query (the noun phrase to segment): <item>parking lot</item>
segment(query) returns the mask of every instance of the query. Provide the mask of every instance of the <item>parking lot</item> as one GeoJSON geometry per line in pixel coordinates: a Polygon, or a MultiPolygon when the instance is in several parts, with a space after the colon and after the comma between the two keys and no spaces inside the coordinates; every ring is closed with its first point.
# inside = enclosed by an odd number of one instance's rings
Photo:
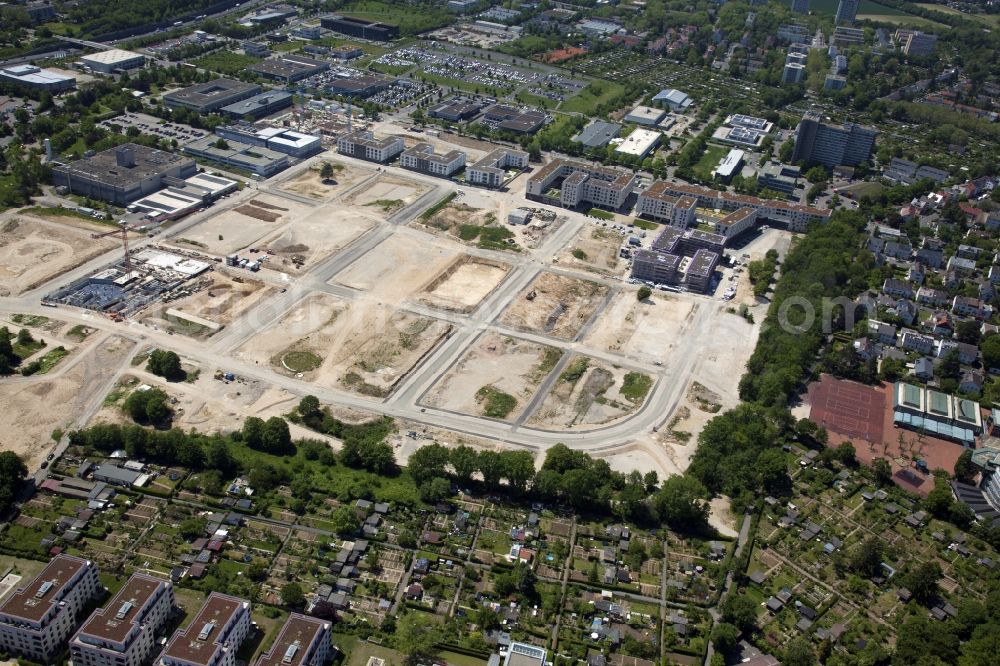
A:
{"type": "Polygon", "coordinates": [[[159,118],[142,113],[125,112],[121,115],[101,122],[99,126],[108,130],[115,131],[115,126],[125,129],[136,126],[143,134],[151,135],[166,139],[176,140],[180,146],[208,135],[208,131],[197,129],[187,125],[165,121],[159,118]]]}

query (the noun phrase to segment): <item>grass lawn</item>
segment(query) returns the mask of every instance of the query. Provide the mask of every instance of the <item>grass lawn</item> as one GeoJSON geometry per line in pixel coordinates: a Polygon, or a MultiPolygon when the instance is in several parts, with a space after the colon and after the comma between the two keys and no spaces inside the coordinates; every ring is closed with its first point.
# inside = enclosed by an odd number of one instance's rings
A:
{"type": "MultiPolygon", "coordinates": [[[[377,657],[385,660],[386,664],[402,664],[405,660],[403,655],[394,650],[367,642],[355,639],[356,641],[350,650],[349,657],[343,666],[366,666],[370,657],[377,657]]],[[[344,643],[339,641],[335,635],[334,643],[342,647],[344,643]]]]}
{"type": "Polygon", "coordinates": [[[660,225],[654,222],[636,218],[633,223],[635,227],[645,230],[654,230],[658,229],[660,225]]]}
{"type": "Polygon", "coordinates": [[[960,16],[973,20],[981,21],[995,26],[1000,25],[1000,15],[994,14],[970,14],[948,6],[940,4],[928,3],[915,3],[920,7],[934,11],[960,16]]]}
{"type": "Polygon", "coordinates": [[[630,372],[625,375],[620,393],[626,398],[634,403],[638,404],[642,402],[652,385],[654,380],[647,375],[636,372],[630,372]]]}
{"type": "Polygon", "coordinates": [[[696,176],[707,181],[712,179],[712,172],[719,164],[729,151],[726,147],[709,144],[706,149],[700,160],[694,165],[693,170],[696,176]]]}
{"type": "Polygon", "coordinates": [[[201,68],[211,70],[222,74],[233,75],[242,71],[248,67],[261,61],[261,58],[231,52],[222,50],[212,53],[192,61],[192,63],[201,68]]]}
{"type": "Polygon", "coordinates": [[[918,28],[927,28],[948,29],[949,26],[921,17],[905,14],[901,15],[891,14],[858,14],[858,20],[866,19],[873,21],[918,28]]]}
{"type": "Polygon", "coordinates": [[[63,346],[59,346],[45,354],[44,356],[39,359],[40,367],[37,374],[44,374],[50,371],[64,358],[70,353],[63,346]]]}
{"type": "Polygon", "coordinates": [[[22,582],[26,582],[32,579],[40,573],[48,563],[46,562],[14,557],[5,557],[3,566],[0,566],[0,574],[10,571],[22,576],[22,582]]]}
{"type": "Polygon", "coordinates": [[[577,94],[562,103],[559,109],[565,112],[574,112],[586,114],[592,114],[598,106],[610,101],[624,92],[625,88],[623,84],[601,80],[592,82],[577,94]]]}
{"type": "Polygon", "coordinates": [[[175,586],[174,592],[177,604],[185,612],[185,616],[181,622],[180,627],[186,627],[194,618],[199,608],[203,605],[207,595],[199,591],[175,586]]]}
{"type": "Polygon", "coordinates": [[[445,661],[451,666],[482,666],[487,663],[485,660],[470,656],[461,654],[454,652],[445,650],[440,652],[438,656],[445,661]]]}
{"type": "Polygon", "coordinates": [[[501,391],[491,386],[483,386],[477,393],[477,398],[484,402],[484,415],[491,418],[505,418],[514,410],[517,405],[517,401],[515,397],[501,391]]]}

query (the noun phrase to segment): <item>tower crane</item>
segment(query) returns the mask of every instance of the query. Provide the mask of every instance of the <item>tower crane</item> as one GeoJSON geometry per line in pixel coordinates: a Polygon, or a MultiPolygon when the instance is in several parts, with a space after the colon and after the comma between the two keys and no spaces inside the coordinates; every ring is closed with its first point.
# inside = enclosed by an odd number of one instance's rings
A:
{"type": "Polygon", "coordinates": [[[124,268],[126,276],[132,273],[131,264],[128,242],[128,228],[125,222],[118,222],[118,228],[102,233],[92,233],[90,238],[97,239],[103,238],[117,234],[121,235],[124,253],[124,268]]]}

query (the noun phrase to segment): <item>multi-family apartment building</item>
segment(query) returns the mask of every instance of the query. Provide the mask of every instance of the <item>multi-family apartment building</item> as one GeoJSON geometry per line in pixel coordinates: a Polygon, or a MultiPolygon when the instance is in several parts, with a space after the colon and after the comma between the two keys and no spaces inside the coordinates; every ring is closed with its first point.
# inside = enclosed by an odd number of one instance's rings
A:
{"type": "Polygon", "coordinates": [[[641,250],[636,253],[633,260],[632,275],[634,279],[662,284],[683,285],[692,291],[705,292],[710,286],[712,276],[720,260],[724,247],[725,239],[721,236],[698,230],[681,231],[671,226],[666,226],[654,241],[650,250],[641,250]]]}
{"type": "Polygon", "coordinates": [[[697,199],[688,195],[678,196],[647,190],[638,198],[636,211],[639,215],[659,220],[679,229],[685,229],[696,222],[697,199]]]}
{"type": "Polygon", "coordinates": [[[786,224],[791,231],[806,231],[808,224],[814,221],[827,221],[832,213],[828,210],[777,200],[765,199],[720,191],[693,185],[663,181],[656,181],[646,190],[639,194],[637,206],[640,213],[655,210],[656,206],[650,199],[666,196],[680,197],[687,196],[695,199],[700,207],[723,210],[735,211],[744,208],[756,209],[757,219],[766,219],[786,224]]]}
{"type": "Polygon", "coordinates": [[[74,666],[139,666],[145,663],[152,653],[157,635],[169,619],[174,603],[174,591],[171,583],[145,574],[137,573],[132,575],[106,607],[95,610],[73,637],[69,645],[74,666]]]}
{"type": "Polygon", "coordinates": [[[527,184],[526,193],[527,198],[572,208],[582,205],[589,205],[616,210],[622,208],[635,186],[636,175],[625,170],[613,169],[575,160],[555,159],[530,177],[527,184]]]}
{"type": "Polygon", "coordinates": [[[463,151],[452,150],[440,155],[436,154],[433,146],[428,143],[420,143],[412,148],[403,151],[400,156],[400,166],[418,172],[441,177],[448,177],[463,168],[466,162],[466,155],[463,151]]]}
{"type": "Polygon", "coordinates": [[[366,160],[382,163],[387,163],[403,152],[405,146],[402,137],[385,137],[376,139],[371,131],[363,130],[356,130],[337,138],[337,148],[339,153],[366,160]]]}
{"type": "Polygon", "coordinates": [[[874,147],[877,130],[850,123],[841,126],[824,123],[818,115],[808,112],[800,122],[796,132],[796,138],[792,161],[810,164],[820,164],[831,168],[840,165],[854,166],[868,160],[874,147]]]}
{"type": "Polygon", "coordinates": [[[21,656],[42,664],[49,663],[65,649],[67,641],[77,624],[78,617],[87,603],[97,595],[101,589],[96,566],[93,562],[59,553],[27,586],[17,588],[0,607],[0,649],[7,653],[21,656]]]}
{"type": "Polygon", "coordinates": [[[331,658],[331,623],[326,621],[293,612],[283,626],[277,638],[269,650],[260,656],[254,666],[324,666],[331,658]]]}
{"type": "Polygon", "coordinates": [[[160,666],[236,666],[236,652],[248,635],[251,626],[249,601],[214,592],[207,599],[190,625],[175,632],[160,657],[160,666]]]}
{"type": "Polygon", "coordinates": [[[527,167],[529,158],[528,153],[505,148],[499,148],[490,152],[467,169],[466,174],[466,181],[473,184],[494,188],[501,187],[507,178],[507,169],[523,169],[527,167]]]}

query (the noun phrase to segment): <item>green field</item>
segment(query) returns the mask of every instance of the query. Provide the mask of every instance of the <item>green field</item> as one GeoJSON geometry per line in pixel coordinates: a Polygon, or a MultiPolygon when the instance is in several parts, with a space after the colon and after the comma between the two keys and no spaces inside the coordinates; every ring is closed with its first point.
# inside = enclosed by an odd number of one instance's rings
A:
{"type": "Polygon", "coordinates": [[[599,106],[612,100],[622,94],[625,89],[624,85],[607,81],[596,81],[591,83],[579,93],[565,101],[560,105],[560,110],[566,112],[576,112],[590,115],[599,106]]]}
{"type": "MultiPolygon", "coordinates": [[[[904,11],[876,3],[871,0],[861,0],[859,4],[857,12],[859,16],[863,14],[881,15],[890,16],[888,15],[904,16],[908,15],[904,11]]],[[[835,15],[840,0],[810,0],[809,5],[810,11],[820,14],[825,14],[831,16],[835,15]]]]}
{"type": "Polygon", "coordinates": [[[916,3],[919,7],[930,10],[963,17],[972,20],[980,21],[995,26],[1000,25],[1000,14],[972,14],[966,13],[954,8],[939,4],[929,3],[916,3]]]}
{"type": "Polygon", "coordinates": [[[261,61],[261,58],[235,53],[228,51],[219,51],[202,57],[191,62],[196,66],[223,74],[232,75],[239,73],[248,67],[261,61]]]}
{"type": "Polygon", "coordinates": [[[711,180],[713,170],[718,166],[720,161],[725,157],[728,152],[728,148],[709,144],[706,149],[700,160],[694,165],[693,170],[696,176],[701,179],[707,181],[711,180]]]}

